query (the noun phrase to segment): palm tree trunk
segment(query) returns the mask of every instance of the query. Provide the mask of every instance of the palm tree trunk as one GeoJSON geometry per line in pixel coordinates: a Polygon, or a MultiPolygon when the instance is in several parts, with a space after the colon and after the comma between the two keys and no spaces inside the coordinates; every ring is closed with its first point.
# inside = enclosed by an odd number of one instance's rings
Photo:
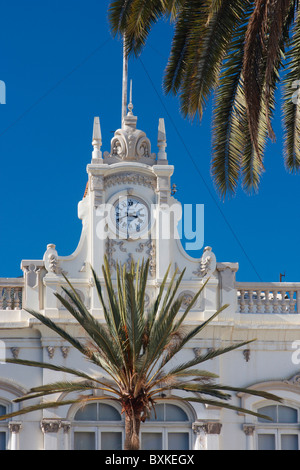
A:
{"type": "Polygon", "coordinates": [[[140,441],[139,434],[141,419],[140,413],[126,413],[125,416],[125,435],[124,450],[139,450],[140,448],[140,441]]]}

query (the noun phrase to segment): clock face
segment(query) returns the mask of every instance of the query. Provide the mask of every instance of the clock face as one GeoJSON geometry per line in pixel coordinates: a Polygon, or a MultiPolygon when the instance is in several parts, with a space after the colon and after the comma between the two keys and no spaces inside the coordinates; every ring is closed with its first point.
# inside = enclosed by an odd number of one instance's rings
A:
{"type": "Polygon", "coordinates": [[[116,227],[121,234],[125,234],[129,237],[135,236],[136,238],[148,225],[148,221],[149,212],[146,204],[140,199],[136,197],[127,196],[121,199],[115,204],[115,217],[116,227]]]}

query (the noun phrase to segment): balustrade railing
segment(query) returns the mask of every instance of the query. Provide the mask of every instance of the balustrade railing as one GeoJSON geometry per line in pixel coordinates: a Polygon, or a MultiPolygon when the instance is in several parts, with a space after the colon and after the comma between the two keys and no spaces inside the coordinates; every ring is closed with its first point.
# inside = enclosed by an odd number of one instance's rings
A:
{"type": "Polygon", "coordinates": [[[24,283],[23,278],[0,278],[0,310],[18,310],[22,309],[23,285],[24,283]]]}
{"type": "Polygon", "coordinates": [[[251,283],[237,282],[236,285],[238,304],[238,309],[239,313],[288,313],[292,314],[296,313],[300,313],[300,283],[251,283]]]}

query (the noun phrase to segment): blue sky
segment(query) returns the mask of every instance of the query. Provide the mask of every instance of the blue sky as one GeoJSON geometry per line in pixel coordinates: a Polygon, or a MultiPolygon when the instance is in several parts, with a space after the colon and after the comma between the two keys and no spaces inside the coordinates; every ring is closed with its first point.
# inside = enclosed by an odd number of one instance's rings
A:
{"type": "MultiPolygon", "coordinates": [[[[22,275],[20,264],[22,259],[42,259],[48,243],[56,244],[59,255],[70,255],[75,249],[80,238],[81,222],[77,217],[77,204],[82,198],[87,180],[86,167],[91,158],[91,137],[94,116],[100,116],[103,140],[102,151],[109,150],[110,140],[121,121],[122,43],[111,35],[107,19],[108,0],[69,0],[57,1],[17,0],[4,3],[1,8],[0,51],[0,79],[7,84],[7,103],[0,106],[0,145],[1,167],[0,204],[0,277],[13,277],[22,275]]],[[[282,140],[280,108],[274,126],[278,142],[268,145],[265,163],[266,171],[262,179],[259,194],[249,197],[240,190],[234,198],[221,202],[216,194],[210,175],[211,143],[211,111],[209,105],[200,125],[183,119],[180,115],[177,98],[162,93],[162,78],[170,47],[172,32],[168,22],[162,22],[154,28],[141,58],[129,61],[129,76],[133,81],[133,96],[134,112],[138,117],[138,127],[144,130],[152,142],[152,149],[156,152],[158,118],[165,117],[168,144],[167,149],[169,162],[176,167],[172,181],[178,186],[177,198],[184,204],[205,204],[205,245],[212,246],[218,261],[238,262],[240,267],[236,279],[243,281],[278,281],[280,272],[286,274],[285,281],[299,281],[299,233],[300,227],[299,204],[300,194],[299,175],[290,175],[285,171],[282,154],[282,140]]]]}

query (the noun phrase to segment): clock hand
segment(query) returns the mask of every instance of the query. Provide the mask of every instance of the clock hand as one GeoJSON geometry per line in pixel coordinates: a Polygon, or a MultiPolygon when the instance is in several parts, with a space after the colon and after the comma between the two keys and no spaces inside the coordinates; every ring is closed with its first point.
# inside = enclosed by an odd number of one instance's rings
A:
{"type": "Polygon", "coordinates": [[[121,217],[116,217],[120,220],[126,217],[126,218],[130,217],[133,218],[137,218],[140,216],[131,214],[127,214],[121,217]]]}

